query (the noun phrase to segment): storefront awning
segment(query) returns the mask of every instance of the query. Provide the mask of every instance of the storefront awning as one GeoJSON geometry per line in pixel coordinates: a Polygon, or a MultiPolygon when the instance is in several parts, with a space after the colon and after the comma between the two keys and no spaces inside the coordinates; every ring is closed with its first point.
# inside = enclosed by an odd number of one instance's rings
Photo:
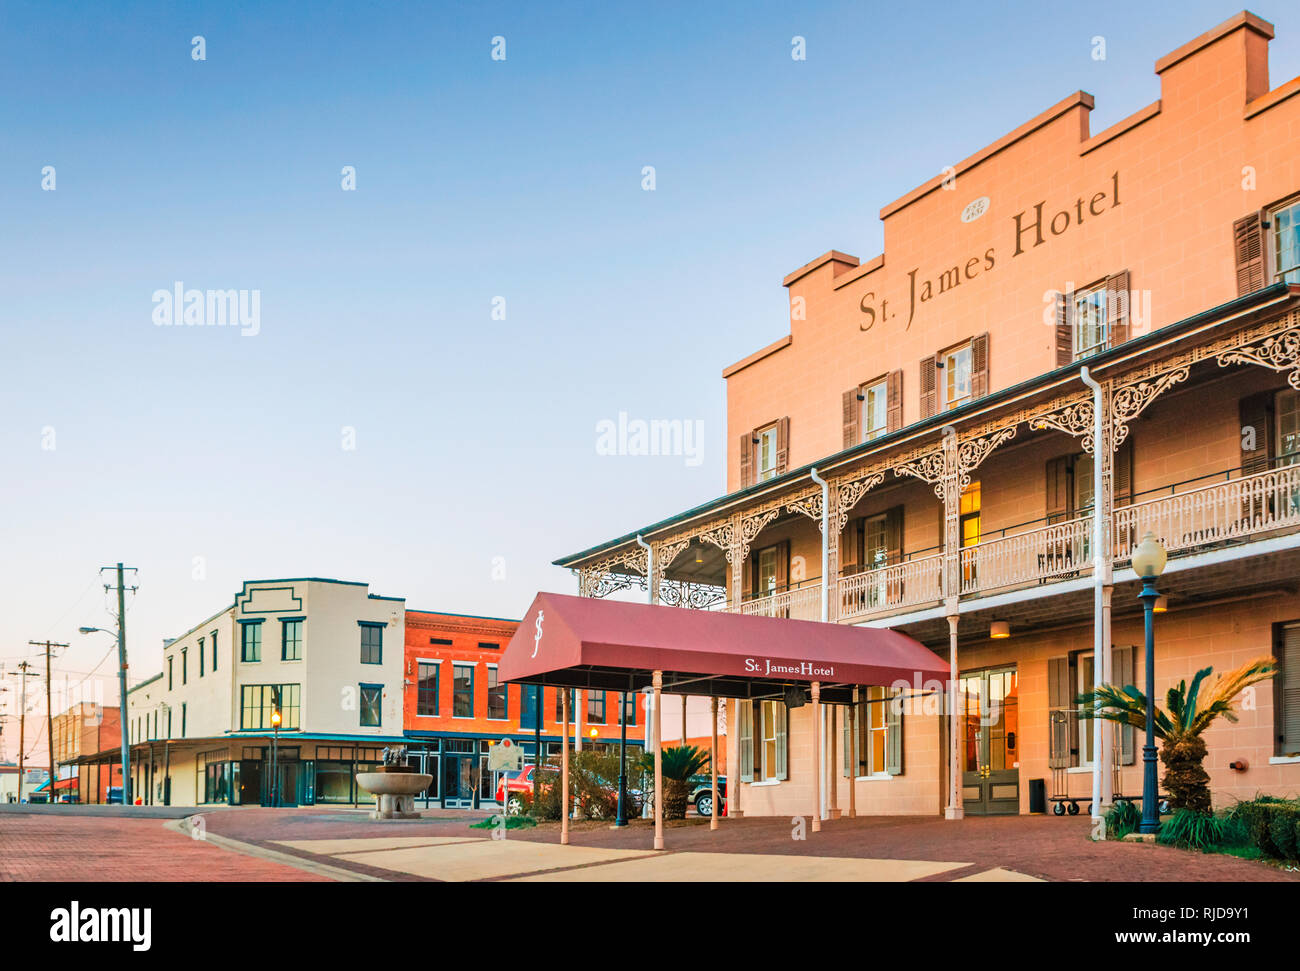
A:
{"type": "Polygon", "coordinates": [[[948,663],[910,637],[890,630],[612,601],[539,592],[501,658],[498,672],[502,681],[611,690],[637,690],[650,686],[655,669],[664,672],[663,691],[684,694],[750,698],[778,696],[786,684],[820,682],[823,702],[847,703],[852,687],[907,685],[913,692],[943,690],[948,678],[948,663]]]}

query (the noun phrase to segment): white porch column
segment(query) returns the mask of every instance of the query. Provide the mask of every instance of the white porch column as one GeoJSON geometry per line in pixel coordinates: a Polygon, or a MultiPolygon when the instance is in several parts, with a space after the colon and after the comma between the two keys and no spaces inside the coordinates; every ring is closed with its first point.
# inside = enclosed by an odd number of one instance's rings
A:
{"type": "Polygon", "coordinates": [[[949,791],[948,804],[945,811],[945,818],[950,820],[961,819],[964,815],[962,803],[960,754],[961,737],[960,732],[962,725],[959,708],[960,696],[959,691],[957,645],[958,615],[952,614],[947,617],[950,633],[950,682],[948,698],[949,710],[949,791]]]}
{"type": "Polygon", "coordinates": [[[811,687],[813,726],[813,778],[814,782],[812,830],[815,834],[821,830],[821,725],[820,682],[814,680],[811,687]]]}
{"type": "MultiPolygon", "coordinates": [[[[1113,723],[1097,721],[1103,726],[1101,751],[1102,763],[1105,768],[1102,778],[1101,793],[1101,815],[1107,813],[1114,803],[1114,767],[1115,763],[1114,742],[1115,735],[1113,723]]],[[[1107,585],[1102,588],[1102,600],[1101,623],[1103,654],[1103,681],[1108,684],[1113,684],[1113,656],[1111,626],[1113,586],[1107,585]]]]}
{"type": "Polygon", "coordinates": [[[562,706],[562,732],[561,783],[562,787],[561,806],[561,844],[566,846],[569,842],[569,756],[568,747],[569,699],[569,690],[565,687],[561,690],[562,706]]]}
{"type": "Polygon", "coordinates": [[[710,830],[716,830],[721,809],[718,797],[717,766],[718,736],[718,698],[714,695],[711,699],[712,730],[711,741],[711,807],[710,830]]]}
{"type": "Polygon", "coordinates": [[[663,829],[663,787],[661,731],[661,708],[660,701],[662,685],[662,670],[654,670],[653,675],[653,687],[654,709],[652,718],[653,722],[653,735],[655,742],[654,769],[655,776],[654,787],[654,817],[655,825],[654,850],[664,850],[663,829]]]}

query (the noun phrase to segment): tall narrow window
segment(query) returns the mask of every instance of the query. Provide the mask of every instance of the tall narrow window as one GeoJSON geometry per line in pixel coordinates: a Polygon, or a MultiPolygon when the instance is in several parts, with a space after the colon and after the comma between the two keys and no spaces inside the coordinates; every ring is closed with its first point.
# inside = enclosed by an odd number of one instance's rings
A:
{"type": "Polygon", "coordinates": [[[774,478],[777,474],[777,429],[775,424],[757,432],[757,478],[760,482],[774,478]]]}
{"type": "Polygon", "coordinates": [[[200,678],[204,677],[205,671],[205,638],[198,638],[198,673],[200,678]]]}
{"type": "Polygon", "coordinates": [[[1300,283],[1300,200],[1273,212],[1272,217],[1274,245],[1274,259],[1273,282],[1300,283]]]}
{"type": "Polygon", "coordinates": [[[498,669],[491,665],[488,669],[488,690],[487,695],[488,711],[487,718],[495,720],[503,720],[508,717],[507,708],[507,685],[498,681],[498,669]]]}
{"type": "Polygon", "coordinates": [[[187,683],[187,672],[188,668],[187,657],[187,653],[188,649],[183,647],[181,650],[182,668],[182,683],[183,685],[187,683]]]}
{"type": "Polygon", "coordinates": [[[1274,708],[1275,732],[1277,739],[1277,755],[1281,757],[1300,757],[1300,622],[1281,625],[1275,636],[1275,657],[1280,668],[1279,674],[1274,678],[1274,708]]]}
{"type": "Polygon", "coordinates": [[[215,673],[218,668],[218,631],[215,630],[210,633],[212,656],[211,670],[215,673]]]}
{"type": "Polygon", "coordinates": [[[257,662],[261,660],[261,646],[262,642],[261,627],[261,621],[254,622],[241,622],[241,660],[245,662],[257,662]]]}
{"type": "Polygon", "coordinates": [[[364,622],[359,622],[361,642],[360,659],[361,663],[382,664],[382,641],[384,625],[380,623],[364,622]]]}
{"type": "Polygon", "coordinates": [[[1107,347],[1109,341],[1107,303],[1107,286],[1103,283],[1073,293],[1074,346],[1073,355],[1075,360],[1090,356],[1107,347]]]}
{"type": "Polygon", "coordinates": [[[420,661],[418,665],[417,716],[437,716],[439,712],[438,698],[439,678],[439,667],[437,663],[420,661]]]}
{"type": "Polygon", "coordinates": [[[360,726],[365,727],[380,727],[382,723],[381,713],[382,685],[363,684],[359,686],[360,692],[360,726]]]}
{"type": "Polygon", "coordinates": [[[540,710],[539,695],[542,689],[536,685],[521,685],[521,700],[520,729],[536,728],[540,710]]]}
{"type": "Polygon", "coordinates": [[[174,656],[169,656],[167,659],[168,687],[169,691],[174,690],[173,668],[174,656]]]}
{"type": "Polygon", "coordinates": [[[606,709],[606,693],[601,690],[593,690],[588,693],[587,710],[587,722],[591,724],[602,725],[606,723],[607,716],[606,709]]]}
{"type": "Polygon", "coordinates": [[[462,718],[474,718],[474,664],[453,664],[453,717],[462,718]]]}
{"type": "Polygon", "coordinates": [[[967,343],[943,353],[940,357],[942,372],[941,386],[943,390],[943,404],[945,409],[954,409],[972,398],[972,360],[971,345],[967,343]]]}
{"type": "Polygon", "coordinates": [[[302,659],[302,618],[296,618],[282,620],[282,643],[281,660],[288,661],[302,659]]]}
{"type": "Polygon", "coordinates": [[[1300,392],[1286,389],[1278,394],[1275,404],[1277,428],[1276,448],[1280,466],[1288,466],[1296,463],[1300,456],[1300,392]]]}
{"type": "Polygon", "coordinates": [[[861,423],[863,431],[862,441],[871,441],[888,432],[888,392],[887,381],[881,380],[862,389],[862,406],[861,423]]]}
{"type": "Polygon", "coordinates": [[[629,691],[625,693],[625,698],[623,708],[623,716],[627,725],[631,726],[636,724],[636,712],[638,692],[629,691]]]}

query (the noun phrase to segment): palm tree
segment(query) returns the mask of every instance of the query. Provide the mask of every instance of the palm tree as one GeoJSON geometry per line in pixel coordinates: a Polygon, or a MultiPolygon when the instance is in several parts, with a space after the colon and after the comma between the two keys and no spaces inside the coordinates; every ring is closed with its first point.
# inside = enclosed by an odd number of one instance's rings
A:
{"type": "MultiPolygon", "coordinates": [[[[1163,784],[1170,796],[1170,809],[1184,808],[1207,813],[1211,811],[1209,777],[1202,765],[1207,749],[1201,734],[1221,715],[1234,724],[1238,719],[1232,700],[1246,687],[1274,676],[1278,668],[1273,657],[1260,657],[1218,677],[1204,697],[1199,696],[1202,683],[1213,671],[1210,667],[1197,671],[1189,689],[1185,679],[1169,688],[1166,698],[1166,710],[1154,706],[1154,735],[1163,742],[1159,756],[1166,769],[1163,784]]],[[[1100,718],[1146,730],[1146,695],[1132,685],[1123,686],[1103,685],[1079,696],[1077,702],[1085,707],[1079,712],[1082,719],[1100,718]]]]}
{"type": "MultiPolygon", "coordinates": [[[[662,773],[664,786],[663,803],[663,815],[665,819],[684,819],[690,792],[690,778],[701,773],[710,765],[710,755],[698,746],[683,745],[675,747],[665,747],[662,752],[662,773]]],[[[639,766],[653,778],[654,766],[654,755],[648,753],[642,756],[639,766]]]]}

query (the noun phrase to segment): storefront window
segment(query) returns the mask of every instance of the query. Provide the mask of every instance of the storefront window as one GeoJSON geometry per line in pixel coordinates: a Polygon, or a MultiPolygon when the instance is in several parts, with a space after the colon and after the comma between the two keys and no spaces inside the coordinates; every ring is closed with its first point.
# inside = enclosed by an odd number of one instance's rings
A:
{"type": "Polygon", "coordinates": [[[488,666],[488,719],[503,720],[508,717],[507,706],[507,686],[498,682],[498,672],[496,666],[488,666]]]}
{"type": "Polygon", "coordinates": [[[417,715],[422,716],[437,716],[439,712],[438,694],[439,684],[439,664],[431,662],[418,662],[417,715]]]}
{"type": "Polygon", "coordinates": [[[462,718],[474,718],[473,694],[474,680],[474,665],[466,664],[454,664],[453,669],[453,717],[462,718]]]}

